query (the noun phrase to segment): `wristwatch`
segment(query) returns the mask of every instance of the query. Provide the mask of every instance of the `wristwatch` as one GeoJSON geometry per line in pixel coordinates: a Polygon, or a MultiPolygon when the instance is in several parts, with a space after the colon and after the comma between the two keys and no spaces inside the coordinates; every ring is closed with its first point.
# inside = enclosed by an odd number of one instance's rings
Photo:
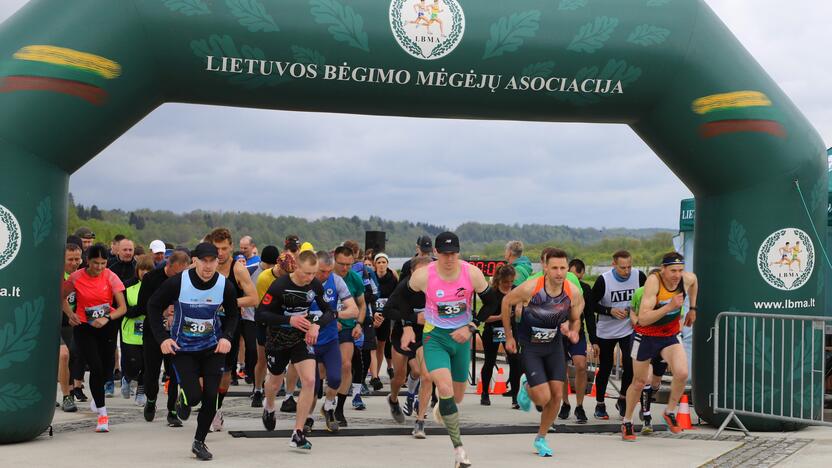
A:
{"type": "Polygon", "coordinates": [[[477,327],[471,324],[468,324],[467,327],[472,334],[473,334],[477,333],[478,329],[477,327]]]}

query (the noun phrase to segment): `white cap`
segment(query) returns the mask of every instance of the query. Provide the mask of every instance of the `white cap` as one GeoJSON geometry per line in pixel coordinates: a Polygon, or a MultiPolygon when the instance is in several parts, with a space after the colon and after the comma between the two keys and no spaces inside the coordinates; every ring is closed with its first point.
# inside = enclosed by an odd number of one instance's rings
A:
{"type": "Polygon", "coordinates": [[[150,243],[150,249],[152,253],[163,253],[166,251],[166,247],[164,242],[160,240],[155,240],[150,243]]]}

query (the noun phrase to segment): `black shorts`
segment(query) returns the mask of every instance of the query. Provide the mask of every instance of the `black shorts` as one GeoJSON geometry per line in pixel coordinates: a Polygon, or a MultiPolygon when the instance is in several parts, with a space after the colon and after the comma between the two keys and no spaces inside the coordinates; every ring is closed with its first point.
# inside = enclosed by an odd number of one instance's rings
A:
{"type": "Polygon", "coordinates": [[[256,332],[256,340],[258,345],[261,346],[265,346],[266,340],[266,328],[261,325],[258,322],[256,332]]]}
{"type": "Polygon", "coordinates": [[[60,344],[71,348],[73,340],[73,326],[62,326],[60,332],[60,344]]]}
{"type": "Polygon", "coordinates": [[[529,386],[532,387],[552,381],[565,381],[566,377],[566,363],[564,347],[560,341],[562,336],[558,335],[554,342],[543,345],[539,344],[520,343],[520,359],[527,378],[529,386]]]}
{"type": "Polygon", "coordinates": [[[682,337],[681,333],[676,335],[663,337],[647,336],[636,333],[633,336],[633,341],[631,349],[631,357],[636,361],[652,361],[657,358],[661,362],[661,351],[666,348],[675,345],[682,345],[682,337]]]}
{"type": "Polygon", "coordinates": [[[306,343],[302,341],[287,349],[282,349],[266,348],[266,359],[268,372],[274,375],[282,375],[285,371],[289,363],[297,363],[305,360],[316,359],[314,349],[310,348],[306,343]]]}
{"type": "Polygon", "coordinates": [[[403,327],[400,325],[394,325],[391,330],[390,341],[393,349],[400,354],[408,357],[408,359],[415,359],[417,350],[422,347],[422,329],[414,327],[414,329],[416,336],[416,341],[410,347],[411,351],[404,351],[401,347],[401,340],[403,333],[403,327]]]}
{"type": "Polygon", "coordinates": [[[376,329],[372,325],[368,325],[363,327],[364,334],[364,338],[363,343],[361,347],[362,350],[373,350],[377,349],[377,342],[376,329]]]}
{"type": "Polygon", "coordinates": [[[386,342],[389,341],[391,333],[391,319],[384,319],[381,325],[376,329],[375,333],[378,341],[382,341],[386,342]]]}
{"type": "Polygon", "coordinates": [[[354,343],[354,339],[352,337],[352,333],[353,329],[347,329],[345,328],[341,330],[340,329],[338,337],[339,339],[339,344],[348,343],[354,343]]]}

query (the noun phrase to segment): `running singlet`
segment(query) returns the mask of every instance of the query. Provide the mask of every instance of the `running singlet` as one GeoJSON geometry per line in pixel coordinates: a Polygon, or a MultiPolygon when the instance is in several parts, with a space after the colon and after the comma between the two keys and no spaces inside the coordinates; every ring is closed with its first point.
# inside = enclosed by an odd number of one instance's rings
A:
{"type": "Polygon", "coordinates": [[[110,316],[114,293],[124,291],[124,286],[120,279],[109,269],[103,270],[101,274],[95,277],[90,276],[85,268],[78,270],[70,275],[67,281],[70,291],[76,292],[76,313],[81,321],[90,324],[99,318],[110,316]]]}
{"type": "Polygon", "coordinates": [[[435,262],[430,263],[427,267],[427,289],[425,293],[426,301],[424,314],[426,323],[424,332],[429,332],[434,328],[454,330],[467,325],[472,319],[471,303],[474,292],[468,267],[469,263],[459,260],[459,274],[456,280],[448,282],[442,279],[437,272],[435,262]]]}
{"type": "MultiPolygon", "coordinates": [[[[331,273],[327,281],[323,283],[324,299],[329,305],[332,310],[341,311],[341,301],[351,297],[346,284],[341,277],[331,273]]],[[[320,329],[317,341],[317,345],[323,345],[338,340],[338,331],[337,320],[332,322],[320,329]]],[[[320,318],[323,314],[316,302],[312,302],[310,309],[310,315],[320,318]]]]}
{"type": "MultiPolygon", "coordinates": [[[[645,336],[666,337],[675,336],[681,332],[681,325],[682,307],[668,313],[652,324],[647,326],[636,325],[635,330],[637,333],[645,336]]],[[[675,290],[671,291],[666,288],[659,273],[655,273],[659,283],[659,290],[656,303],[654,310],[659,309],[669,303],[673,297],[680,293],[686,296],[684,285],[684,277],[680,280],[679,284],[675,290]]]]}
{"type": "Polygon", "coordinates": [[[549,345],[554,342],[560,340],[559,326],[568,319],[571,311],[571,293],[568,285],[564,283],[561,294],[554,297],[550,296],[545,288],[545,277],[539,277],[535,286],[534,293],[529,303],[524,309],[521,315],[517,331],[519,341],[526,346],[549,345]]]}
{"type": "MultiPolygon", "coordinates": [[[[604,287],[604,295],[598,299],[599,305],[608,308],[626,309],[631,306],[631,302],[634,291],[640,287],[640,272],[634,268],[627,279],[622,280],[613,269],[603,273],[604,287]]],[[[634,332],[629,316],[622,319],[617,318],[611,315],[598,314],[596,334],[601,339],[617,339],[630,336],[634,332]]]]}
{"type": "Polygon", "coordinates": [[[225,286],[227,279],[219,273],[216,283],[210,290],[199,290],[193,286],[189,275],[186,271],[181,277],[181,284],[179,297],[174,303],[174,313],[173,324],[171,328],[171,337],[177,344],[183,352],[194,352],[216,347],[221,331],[219,311],[223,303],[225,286]]]}
{"type": "MultiPolygon", "coordinates": [[[[124,317],[122,321],[121,330],[122,341],[127,344],[134,345],[143,345],[143,335],[145,315],[143,315],[133,318],[124,317]]],[[[126,289],[126,299],[128,307],[133,307],[137,305],[139,292],[141,285],[141,281],[126,289]]]]}

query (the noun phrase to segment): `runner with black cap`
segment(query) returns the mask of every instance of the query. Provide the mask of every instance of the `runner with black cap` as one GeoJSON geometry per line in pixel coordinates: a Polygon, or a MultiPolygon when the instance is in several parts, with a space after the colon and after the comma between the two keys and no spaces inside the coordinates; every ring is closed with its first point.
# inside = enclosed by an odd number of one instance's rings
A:
{"type": "MultiPolygon", "coordinates": [[[[433,251],[433,243],[431,238],[425,234],[417,238],[416,245],[417,249],[414,257],[432,257],[433,251]]],[[[400,278],[405,278],[410,276],[412,272],[411,260],[407,260],[401,268],[400,278]]]]}
{"type": "Polygon", "coordinates": [[[233,331],[237,328],[239,317],[237,294],[234,284],[216,271],[219,265],[217,248],[211,243],[203,242],[193,250],[194,267],[178,274],[165,281],[148,303],[147,310],[154,335],[160,339],[162,354],[172,355],[172,362],[180,388],[176,407],[178,416],[184,420],[188,419],[192,408],[201,402],[192,452],[200,460],[209,460],[213,457],[206,446],[205,440],[218,407],[218,390],[224,369],[225,356],[232,348],[233,331]],[[170,332],[163,325],[163,313],[170,305],[175,308],[170,332]],[[220,321],[220,308],[224,309],[224,318],[220,321]]]}
{"type": "Polygon", "coordinates": [[[663,415],[663,419],[672,433],[678,433],[682,430],[677,423],[675,412],[684,389],[688,376],[687,356],[682,341],[681,330],[683,305],[687,297],[690,305],[688,313],[684,318],[684,326],[692,326],[696,318],[696,307],[698,291],[698,280],[694,273],[684,271],[685,265],[684,257],[680,253],[672,252],[663,256],[660,271],[649,276],[644,286],[644,292],[638,314],[632,346],[633,372],[633,381],[627,392],[627,403],[625,417],[621,427],[622,439],[626,441],[636,441],[632,425],[632,416],[636,406],[639,402],[643,388],[650,379],[650,367],[652,359],[659,357],[669,365],[672,375],[671,393],[663,415]]]}
{"type": "MultiPolygon", "coordinates": [[[[437,236],[435,246],[438,259],[424,268],[414,271],[408,281],[408,300],[415,306],[402,311],[410,324],[417,323],[413,311],[418,301],[417,292],[424,292],[425,300],[423,346],[426,365],[439,396],[439,403],[434,409],[434,418],[446,427],[455,450],[455,467],[466,468],[472,466],[461,441],[457,404],[463,400],[467,384],[471,339],[477,329],[478,323],[475,319],[472,307],[472,297],[475,292],[487,303],[494,302],[494,295],[481,270],[459,259],[460,245],[459,239],[453,232],[443,232],[437,236]]],[[[415,333],[412,325],[404,327],[401,346],[406,352],[415,340],[415,333]]]]}

